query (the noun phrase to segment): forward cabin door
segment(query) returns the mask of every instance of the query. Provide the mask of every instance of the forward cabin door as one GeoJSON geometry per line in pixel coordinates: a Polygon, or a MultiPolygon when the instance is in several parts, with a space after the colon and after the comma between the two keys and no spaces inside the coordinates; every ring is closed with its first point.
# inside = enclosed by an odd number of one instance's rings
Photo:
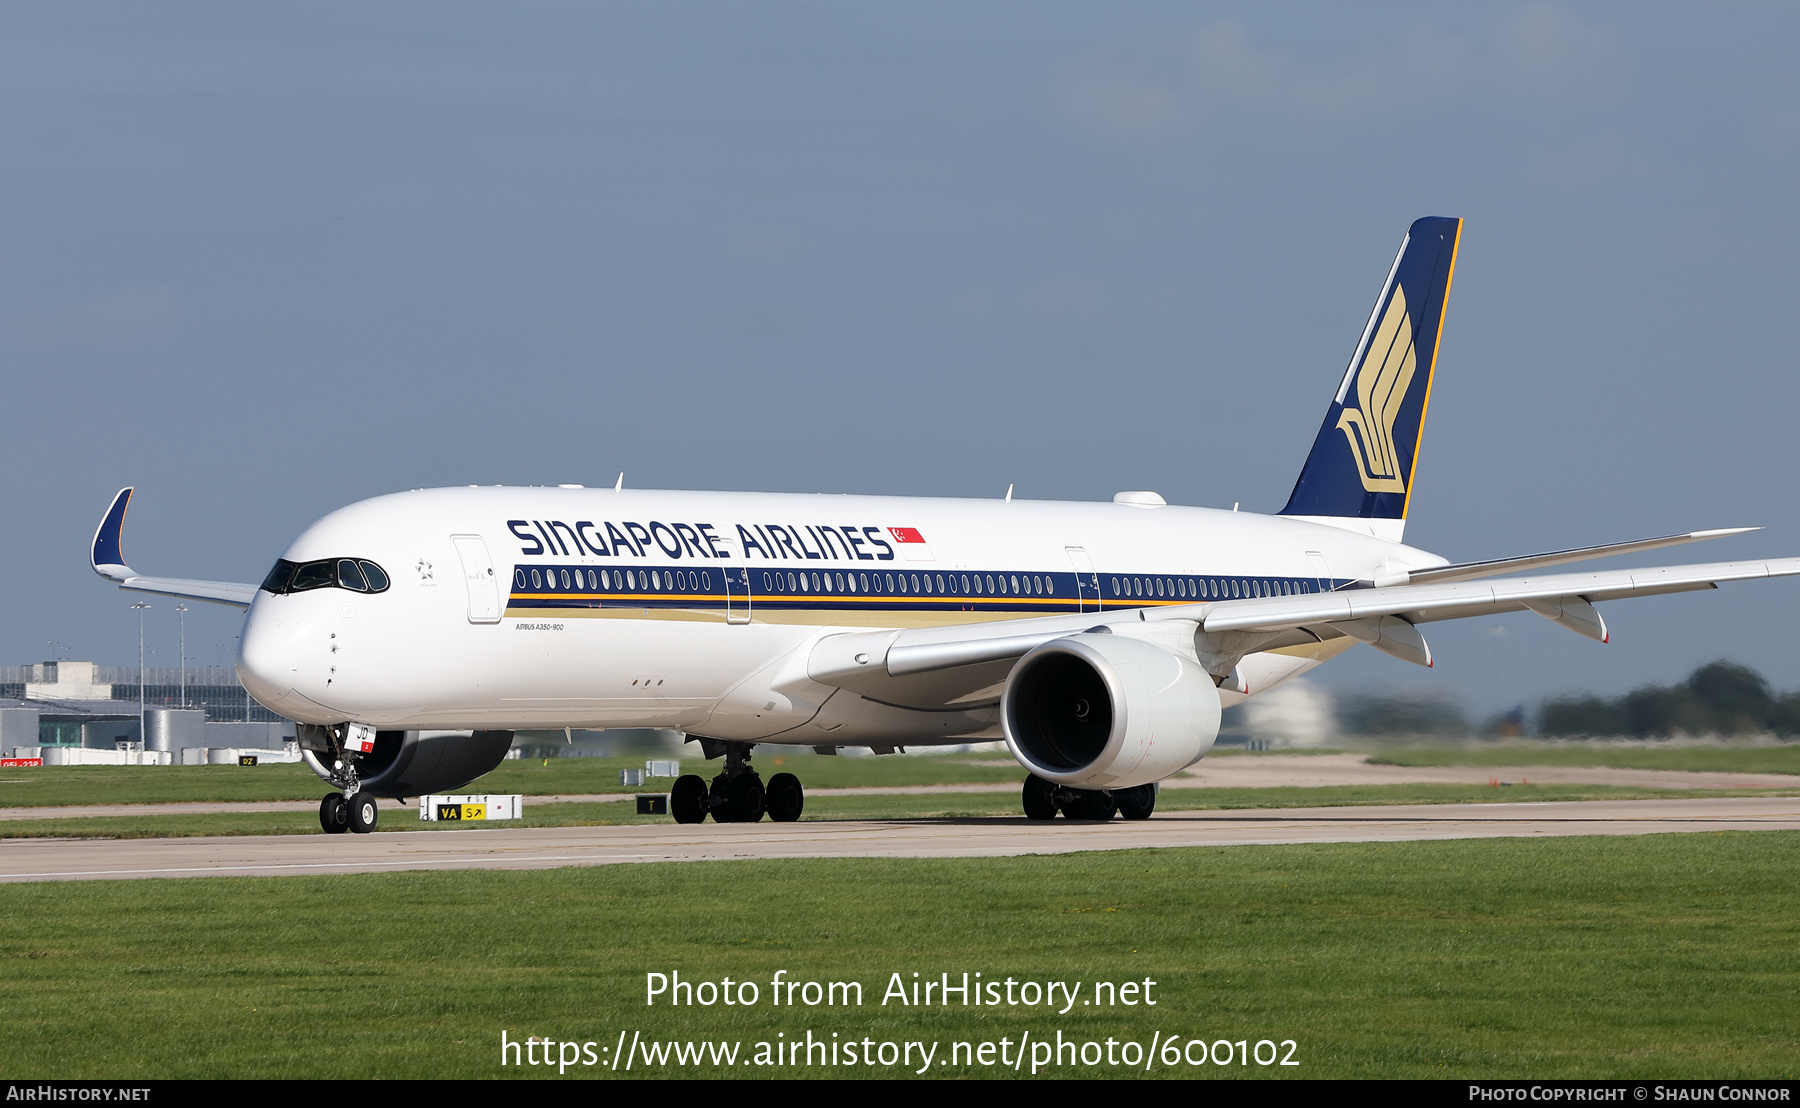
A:
{"type": "Polygon", "coordinates": [[[481,537],[472,535],[457,535],[451,537],[460,559],[467,596],[469,622],[477,624],[495,624],[501,619],[501,609],[493,564],[484,541],[481,537]]]}
{"type": "Polygon", "coordinates": [[[1075,573],[1079,608],[1082,613],[1101,610],[1101,600],[1098,578],[1085,547],[1066,547],[1065,549],[1075,573]]]}

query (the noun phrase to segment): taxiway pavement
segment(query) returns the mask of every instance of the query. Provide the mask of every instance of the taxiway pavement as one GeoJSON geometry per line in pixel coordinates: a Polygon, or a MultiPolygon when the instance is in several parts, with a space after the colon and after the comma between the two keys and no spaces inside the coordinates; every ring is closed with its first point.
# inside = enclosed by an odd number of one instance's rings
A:
{"type": "MultiPolygon", "coordinates": [[[[1209,758],[1162,784],[1166,789],[1352,786],[1410,784],[1474,784],[1533,782],[1540,784],[1589,784],[1668,789],[1800,789],[1800,775],[1786,774],[1558,766],[1399,766],[1371,763],[1366,755],[1349,753],[1324,755],[1268,754],[1209,758]]],[[[0,807],[0,823],[13,820],[224,813],[314,811],[319,805],[318,799],[281,801],[199,802],[0,807]]],[[[807,797],[898,795],[945,793],[1018,793],[1019,781],[998,783],[806,788],[807,797]]],[[[615,792],[598,794],[526,795],[526,805],[631,801],[636,793],[615,792]]],[[[994,760],[987,764],[1017,768],[1009,761],[994,760]]]]}
{"type": "Polygon", "coordinates": [[[1800,829],[1800,797],[1741,797],[1554,803],[1376,806],[1171,812],[1140,822],[1031,821],[1021,818],[898,820],[545,828],[503,828],[375,834],[100,840],[15,839],[0,841],[0,882],[207,876],[273,876],[453,869],[533,869],[626,863],[798,858],[887,857],[936,858],[1053,854],[1082,851],[1260,844],[1399,841],[1472,838],[1616,835],[1733,830],[1800,829]]]}

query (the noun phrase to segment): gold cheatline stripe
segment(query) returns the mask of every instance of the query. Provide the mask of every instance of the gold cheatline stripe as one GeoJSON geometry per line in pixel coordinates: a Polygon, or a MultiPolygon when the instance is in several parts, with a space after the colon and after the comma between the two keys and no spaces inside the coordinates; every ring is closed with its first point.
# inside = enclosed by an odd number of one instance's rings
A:
{"type": "Polygon", "coordinates": [[[1452,248],[1452,257],[1440,306],[1440,315],[1434,342],[1431,366],[1428,371],[1425,397],[1422,404],[1420,421],[1417,431],[1411,466],[1406,477],[1406,489],[1401,518],[1406,520],[1410,506],[1410,501],[1419,453],[1422,448],[1423,430],[1428,412],[1432,386],[1435,376],[1438,349],[1441,344],[1442,326],[1454,273],[1456,258],[1460,245],[1460,233],[1463,221],[1459,216],[1456,222],[1456,233],[1452,248]]]}

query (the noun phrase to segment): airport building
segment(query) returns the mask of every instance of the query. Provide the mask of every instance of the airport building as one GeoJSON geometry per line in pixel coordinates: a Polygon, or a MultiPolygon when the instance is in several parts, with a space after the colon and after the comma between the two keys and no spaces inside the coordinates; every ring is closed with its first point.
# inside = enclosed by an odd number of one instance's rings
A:
{"type": "Polygon", "coordinates": [[[208,749],[282,752],[295,740],[295,725],[252,701],[230,668],[146,669],[141,674],[136,667],[102,667],[90,662],[63,661],[0,668],[0,756],[71,764],[96,759],[75,752],[98,751],[136,755],[145,763],[180,764],[206,760],[208,749]]]}

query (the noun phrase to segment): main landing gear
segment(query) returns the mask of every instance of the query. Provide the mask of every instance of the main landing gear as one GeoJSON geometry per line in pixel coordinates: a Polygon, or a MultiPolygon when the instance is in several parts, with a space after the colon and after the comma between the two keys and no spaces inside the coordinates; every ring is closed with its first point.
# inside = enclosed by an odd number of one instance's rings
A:
{"type": "Polygon", "coordinates": [[[804,793],[800,781],[792,773],[780,773],[771,778],[766,786],[750,763],[752,743],[708,739],[696,736],[707,759],[724,755],[724,770],[713,778],[710,786],[698,775],[685,775],[677,779],[670,793],[670,811],[677,823],[699,824],[710,814],[716,823],[757,822],[767,815],[776,822],[798,821],[804,806],[804,793]]]}
{"type": "Polygon", "coordinates": [[[1025,781],[1022,792],[1022,806],[1027,817],[1034,820],[1051,820],[1060,812],[1067,818],[1076,820],[1109,821],[1116,812],[1128,820],[1147,819],[1154,810],[1157,792],[1155,783],[1119,790],[1088,790],[1053,784],[1033,774],[1025,781]]]}
{"type": "Polygon", "coordinates": [[[361,834],[371,833],[376,829],[378,818],[377,800],[374,796],[359,792],[347,798],[341,793],[334,792],[324,797],[320,804],[319,819],[324,832],[328,834],[339,834],[349,831],[361,834]]]}

